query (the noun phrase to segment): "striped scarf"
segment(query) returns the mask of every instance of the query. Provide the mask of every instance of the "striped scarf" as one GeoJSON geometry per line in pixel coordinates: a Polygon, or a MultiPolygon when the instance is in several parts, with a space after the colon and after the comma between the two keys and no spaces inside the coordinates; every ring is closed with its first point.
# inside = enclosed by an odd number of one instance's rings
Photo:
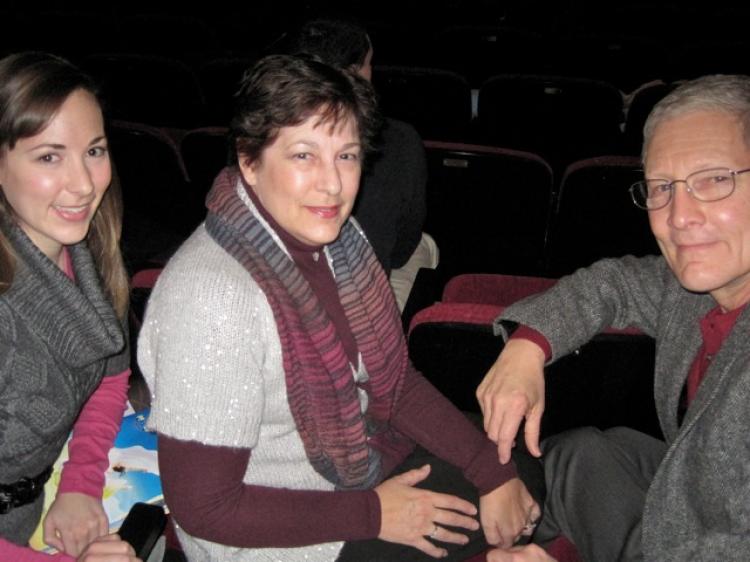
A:
{"type": "Polygon", "coordinates": [[[370,489],[382,479],[381,455],[378,449],[403,451],[411,445],[387,423],[408,366],[407,350],[396,305],[389,284],[371,248],[355,225],[347,220],[338,239],[327,247],[342,305],[368,375],[367,380],[359,384],[368,394],[368,408],[363,415],[351,366],[332,322],[300,271],[272,233],[251,209],[252,204],[242,191],[247,188],[236,168],[227,168],[219,174],[207,198],[208,215],[205,226],[210,236],[248,271],[267,297],[277,325],[281,344],[289,405],[308,458],[314,469],[339,489],[370,489]]]}

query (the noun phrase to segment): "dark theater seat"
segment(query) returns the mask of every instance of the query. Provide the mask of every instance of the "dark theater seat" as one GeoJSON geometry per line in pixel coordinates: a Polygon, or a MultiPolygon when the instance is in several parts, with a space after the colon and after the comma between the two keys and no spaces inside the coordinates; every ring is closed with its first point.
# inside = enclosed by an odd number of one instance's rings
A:
{"type": "MultiPolygon", "coordinates": [[[[607,330],[585,345],[546,368],[546,406],[542,426],[543,437],[574,427],[592,425],[602,428],[625,425],[656,436],[660,435],[653,398],[654,340],[635,330],[607,330]]],[[[414,365],[459,408],[466,411],[479,411],[475,396],[477,387],[503,347],[502,339],[493,335],[491,322],[511,301],[539,291],[554,283],[551,279],[526,280],[503,275],[474,277],[466,275],[449,282],[443,294],[443,300],[419,312],[412,318],[409,335],[409,352],[414,365]],[[464,288],[471,294],[480,289],[481,297],[462,296],[464,288]]]]}
{"type": "Polygon", "coordinates": [[[617,257],[629,254],[640,256],[659,253],[648,223],[648,213],[633,205],[628,189],[633,183],[643,178],[641,163],[637,157],[617,156],[608,156],[579,161],[568,166],[562,178],[560,190],[548,241],[546,273],[551,276],[561,276],[606,257],[617,257]]]}
{"type": "Polygon", "coordinates": [[[550,166],[541,158],[534,154],[495,147],[426,141],[425,145],[428,165],[427,214],[425,230],[433,236],[439,246],[441,255],[441,269],[448,277],[465,272],[479,272],[527,274],[538,274],[541,270],[552,195],[553,178],[550,166]]]}
{"type": "Polygon", "coordinates": [[[472,100],[470,85],[463,76],[454,72],[434,68],[399,66],[376,66],[373,70],[373,85],[379,97],[382,111],[387,116],[405,121],[413,125],[423,138],[457,141],[465,141],[468,135],[472,116],[472,100]]]}
{"type": "Polygon", "coordinates": [[[493,76],[480,86],[478,102],[478,126],[483,142],[538,153],[553,164],[555,169],[568,162],[582,158],[617,153],[621,142],[620,125],[623,119],[623,102],[619,90],[609,83],[590,79],[517,74],[493,76]]]}

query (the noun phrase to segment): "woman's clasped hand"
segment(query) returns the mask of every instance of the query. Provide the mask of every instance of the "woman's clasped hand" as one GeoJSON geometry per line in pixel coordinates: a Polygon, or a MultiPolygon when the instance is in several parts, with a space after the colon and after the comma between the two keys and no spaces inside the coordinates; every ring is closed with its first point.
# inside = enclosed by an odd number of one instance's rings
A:
{"type": "Polygon", "coordinates": [[[429,476],[430,466],[426,465],[390,478],[375,488],[381,503],[381,529],[379,538],[387,541],[410,545],[436,558],[442,557],[448,552],[427,539],[427,537],[437,542],[464,544],[468,542],[468,536],[445,527],[463,528],[475,531],[480,526],[476,518],[477,510],[473,504],[458,497],[414,487],[429,476]]]}

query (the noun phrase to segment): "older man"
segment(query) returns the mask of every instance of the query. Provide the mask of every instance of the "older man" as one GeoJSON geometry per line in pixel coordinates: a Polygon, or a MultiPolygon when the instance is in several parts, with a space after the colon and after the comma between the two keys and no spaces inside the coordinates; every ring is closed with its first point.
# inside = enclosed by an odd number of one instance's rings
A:
{"type": "Polygon", "coordinates": [[[498,443],[501,461],[507,461],[519,425],[525,417],[525,439],[531,452],[544,456],[548,493],[545,515],[537,530],[537,540],[545,540],[561,533],[572,539],[585,560],[599,562],[614,560],[683,561],[750,561],[750,313],[744,309],[750,298],[750,93],[749,76],[708,76],[684,84],[655,106],[645,126],[643,156],[646,179],[630,188],[635,204],[646,211],[663,256],[604,260],[561,280],[551,291],[508,308],[497,325],[520,325],[477,391],[488,435],[498,443]],[[544,404],[543,365],[579,347],[607,326],[635,326],[656,338],[655,400],[665,443],[624,427],[603,431],[585,428],[555,436],[538,447],[539,428],[544,404]]]}

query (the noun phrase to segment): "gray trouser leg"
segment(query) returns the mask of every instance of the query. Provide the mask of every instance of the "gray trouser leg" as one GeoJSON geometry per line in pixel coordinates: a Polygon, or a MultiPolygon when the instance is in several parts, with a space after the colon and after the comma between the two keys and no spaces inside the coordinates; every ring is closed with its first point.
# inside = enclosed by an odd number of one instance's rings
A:
{"type": "Polygon", "coordinates": [[[602,431],[588,427],[567,432],[551,437],[543,443],[545,475],[547,494],[543,519],[534,537],[534,542],[545,543],[561,533],[572,541],[586,562],[642,561],[641,538],[641,520],[646,492],[666,450],[666,443],[631,429],[622,427],[602,431]]]}

